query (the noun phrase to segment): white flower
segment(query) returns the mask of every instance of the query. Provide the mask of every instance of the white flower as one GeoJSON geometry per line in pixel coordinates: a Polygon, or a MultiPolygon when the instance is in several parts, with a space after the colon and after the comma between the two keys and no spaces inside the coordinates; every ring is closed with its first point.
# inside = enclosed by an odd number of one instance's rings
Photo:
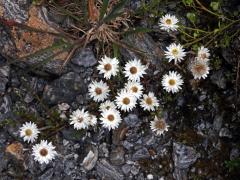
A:
{"type": "Polygon", "coordinates": [[[131,61],[127,62],[124,68],[124,73],[126,78],[127,77],[129,80],[134,81],[140,81],[140,78],[143,77],[144,74],[146,74],[145,70],[148,68],[140,62],[140,60],[135,59],[131,61]]]}
{"type": "Polygon", "coordinates": [[[58,104],[58,107],[59,111],[66,111],[70,108],[69,104],[65,103],[60,103],[62,104],[58,104]]]}
{"type": "Polygon", "coordinates": [[[172,71],[172,73],[170,70],[169,74],[166,74],[163,76],[162,83],[163,88],[168,92],[170,92],[175,93],[179,91],[180,88],[181,90],[181,84],[182,86],[183,82],[181,75],[176,72],[172,71]]]}
{"type": "Polygon", "coordinates": [[[115,103],[108,100],[100,104],[99,110],[102,112],[109,109],[116,109],[117,108],[115,104],[115,103]]]}
{"type": "Polygon", "coordinates": [[[118,67],[119,61],[115,58],[110,58],[106,56],[105,57],[101,59],[97,68],[98,69],[100,74],[103,74],[105,79],[110,79],[112,75],[113,76],[117,75],[118,69],[119,65],[118,67]]]}
{"type": "Polygon", "coordinates": [[[155,97],[153,92],[149,92],[148,94],[144,94],[143,97],[143,98],[140,103],[141,107],[145,110],[152,111],[154,111],[156,107],[159,107],[159,104],[157,98],[155,97]]]}
{"type": "Polygon", "coordinates": [[[89,113],[83,109],[80,111],[78,108],[75,112],[74,110],[73,112],[70,116],[70,122],[71,120],[70,124],[73,124],[74,128],[78,130],[83,129],[84,129],[88,128],[90,120],[89,113]]]}
{"type": "Polygon", "coordinates": [[[117,105],[117,107],[123,111],[128,112],[126,111],[131,111],[136,105],[136,101],[137,101],[136,97],[131,93],[129,92],[125,89],[124,89],[120,91],[116,97],[116,100],[115,101],[117,105]]]}
{"type": "Polygon", "coordinates": [[[166,123],[164,119],[159,119],[156,115],[154,119],[154,120],[150,122],[150,126],[153,132],[154,132],[158,135],[161,135],[165,132],[163,131],[168,131],[168,129],[169,125],[166,123]]]}
{"type": "Polygon", "coordinates": [[[170,63],[173,59],[175,63],[180,62],[182,61],[186,54],[186,51],[185,53],[183,48],[179,43],[178,45],[174,43],[171,43],[173,44],[169,44],[171,45],[167,47],[167,51],[165,51],[165,55],[166,57],[169,61],[170,63]]]}
{"type": "Polygon", "coordinates": [[[167,14],[161,18],[159,24],[159,25],[162,30],[166,30],[167,32],[172,31],[176,31],[178,27],[177,23],[179,22],[177,18],[176,17],[176,16],[168,14],[167,14]]]}
{"type": "Polygon", "coordinates": [[[112,109],[107,109],[109,110],[106,110],[101,113],[102,117],[100,118],[101,122],[101,123],[103,126],[104,127],[109,129],[109,130],[117,128],[122,120],[120,114],[120,112],[116,110],[112,109]]]}
{"type": "Polygon", "coordinates": [[[40,140],[42,141],[38,144],[34,145],[32,149],[33,151],[34,160],[39,162],[41,164],[45,163],[46,164],[47,164],[54,159],[57,154],[56,150],[55,152],[55,148],[50,141],[49,143],[45,140],[40,140]]]}
{"type": "Polygon", "coordinates": [[[89,125],[91,126],[95,126],[97,123],[97,117],[95,115],[89,114],[89,125]]]}
{"type": "Polygon", "coordinates": [[[26,122],[25,125],[24,123],[20,129],[20,137],[23,137],[23,140],[28,142],[29,144],[29,142],[33,143],[38,137],[39,132],[40,133],[39,129],[38,129],[36,124],[31,122],[26,122]]]}
{"type": "Polygon", "coordinates": [[[198,54],[197,57],[199,60],[208,61],[209,59],[210,54],[208,48],[203,47],[202,45],[198,50],[198,54]]]}
{"type": "Polygon", "coordinates": [[[194,77],[194,79],[201,79],[201,78],[205,79],[209,73],[209,67],[206,61],[198,60],[198,59],[194,61],[190,64],[190,69],[194,77]]]}
{"type": "Polygon", "coordinates": [[[127,84],[126,82],[125,88],[126,90],[133,94],[136,98],[140,98],[142,96],[143,90],[143,86],[138,82],[130,81],[129,80],[127,84]]]}
{"type": "Polygon", "coordinates": [[[91,99],[92,97],[94,101],[99,102],[104,101],[102,100],[106,99],[109,94],[109,88],[107,84],[101,80],[100,82],[94,81],[89,85],[89,92],[91,99]]]}

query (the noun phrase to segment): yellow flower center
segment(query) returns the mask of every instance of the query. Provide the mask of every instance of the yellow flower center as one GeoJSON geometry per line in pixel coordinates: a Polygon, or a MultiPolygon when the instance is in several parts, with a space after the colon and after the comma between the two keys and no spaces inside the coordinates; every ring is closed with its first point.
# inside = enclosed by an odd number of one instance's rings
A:
{"type": "Polygon", "coordinates": [[[102,89],[97,87],[95,90],[96,94],[98,95],[102,94],[102,89]]]}
{"type": "Polygon", "coordinates": [[[155,122],[155,127],[158,129],[165,129],[166,125],[164,121],[163,120],[159,120],[155,122]]]}
{"type": "Polygon", "coordinates": [[[112,69],[112,65],[108,63],[109,64],[105,64],[104,67],[104,68],[106,71],[110,71],[112,69]]]}
{"type": "Polygon", "coordinates": [[[83,122],[83,118],[81,117],[80,117],[76,120],[80,123],[83,122]]]}
{"type": "Polygon", "coordinates": [[[48,150],[44,148],[40,150],[40,155],[43,156],[47,156],[48,152],[48,150]]]}
{"type": "Polygon", "coordinates": [[[131,74],[136,74],[137,72],[137,68],[135,67],[131,67],[130,70],[131,74]]]}
{"type": "Polygon", "coordinates": [[[26,131],[25,129],[25,135],[27,136],[31,136],[33,132],[32,131],[31,129],[27,129],[26,131]]]}
{"type": "Polygon", "coordinates": [[[179,52],[178,49],[174,48],[173,50],[172,48],[172,53],[174,56],[178,55],[179,52]]]}
{"type": "Polygon", "coordinates": [[[172,79],[170,79],[169,82],[170,85],[173,86],[176,84],[176,80],[172,79]]]}
{"type": "Polygon", "coordinates": [[[128,105],[130,103],[130,99],[126,97],[122,99],[124,100],[123,101],[122,100],[123,104],[128,105]]]}
{"type": "Polygon", "coordinates": [[[132,92],[137,93],[138,92],[138,88],[135,86],[134,86],[131,88],[132,92]]]}
{"type": "Polygon", "coordinates": [[[171,25],[172,23],[171,19],[168,19],[165,21],[167,25],[171,25]]]}
{"type": "Polygon", "coordinates": [[[116,118],[113,117],[115,116],[111,114],[107,116],[107,119],[110,121],[112,121],[116,118]]]}
{"type": "Polygon", "coordinates": [[[145,99],[145,101],[148,105],[152,105],[153,103],[152,98],[148,97],[145,99]]]}

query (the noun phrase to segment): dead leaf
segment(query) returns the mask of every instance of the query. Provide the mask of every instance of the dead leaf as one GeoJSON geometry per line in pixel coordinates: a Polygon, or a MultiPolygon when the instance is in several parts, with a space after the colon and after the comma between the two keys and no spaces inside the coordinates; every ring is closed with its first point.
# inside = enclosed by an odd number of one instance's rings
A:
{"type": "Polygon", "coordinates": [[[17,158],[17,159],[22,160],[23,160],[23,146],[22,144],[18,142],[15,142],[11,144],[6,147],[6,152],[11,154],[17,158]]]}

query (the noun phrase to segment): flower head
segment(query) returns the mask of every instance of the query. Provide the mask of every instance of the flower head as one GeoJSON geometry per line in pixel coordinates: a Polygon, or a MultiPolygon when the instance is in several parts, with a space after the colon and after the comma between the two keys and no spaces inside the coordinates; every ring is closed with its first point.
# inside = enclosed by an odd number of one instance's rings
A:
{"type": "Polygon", "coordinates": [[[205,79],[209,73],[209,67],[207,62],[206,61],[198,60],[198,59],[194,61],[190,64],[190,69],[194,77],[194,79],[201,79],[201,78],[205,79]]]}
{"type": "Polygon", "coordinates": [[[153,92],[149,92],[148,94],[144,94],[143,97],[143,98],[140,103],[141,107],[145,110],[152,111],[154,111],[156,107],[160,106],[159,105],[158,101],[153,92]]]}
{"type": "Polygon", "coordinates": [[[26,122],[25,125],[24,123],[20,129],[20,137],[23,137],[23,140],[28,142],[29,144],[29,142],[33,143],[38,137],[38,135],[40,132],[38,129],[36,124],[32,122],[26,122]]]}
{"type": "Polygon", "coordinates": [[[97,123],[97,117],[95,115],[89,114],[89,125],[91,126],[95,126],[97,123]]]}
{"type": "Polygon", "coordinates": [[[101,80],[100,82],[94,81],[89,85],[89,92],[91,99],[92,97],[94,101],[99,102],[100,102],[106,99],[109,94],[109,88],[107,84],[101,80]]]}
{"type": "Polygon", "coordinates": [[[125,86],[125,89],[131,93],[137,98],[140,98],[142,96],[143,90],[143,86],[139,83],[141,82],[128,81],[125,86]]]}
{"type": "Polygon", "coordinates": [[[165,51],[165,55],[166,57],[169,61],[170,63],[173,59],[175,62],[175,63],[180,62],[182,61],[186,54],[186,51],[185,53],[183,48],[179,43],[178,45],[174,43],[171,43],[173,44],[169,44],[171,45],[167,47],[167,51],[165,51]]]}
{"type": "Polygon", "coordinates": [[[73,124],[74,128],[78,130],[83,129],[84,129],[88,128],[90,120],[89,113],[83,109],[82,110],[76,109],[78,110],[74,111],[73,112],[70,116],[70,122],[71,120],[70,124],[73,124]]]}
{"type": "Polygon", "coordinates": [[[127,77],[129,80],[134,81],[140,81],[140,77],[141,79],[145,73],[146,74],[145,70],[148,68],[140,62],[140,60],[135,59],[131,61],[127,62],[124,68],[124,73],[126,78],[127,77]]]}
{"type": "Polygon", "coordinates": [[[120,91],[117,96],[115,101],[117,105],[117,107],[123,111],[127,112],[132,110],[136,105],[136,101],[137,101],[136,97],[131,93],[130,93],[126,90],[124,89],[120,91]]]}
{"type": "Polygon", "coordinates": [[[202,46],[198,49],[197,59],[198,57],[199,60],[208,61],[209,60],[210,52],[209,54],[209,49],[202,46]]]}
{"type": "Polygon", "coordinates": [[[153,121],[151,121],[150,126],[153,132],[154,132],[158,135],[161,135],[165,132],[163,131],[168,131],[168,127],[170,126],[166,123],[164,119],[159,119],[156,115],[153,121]]]}
{"type": "Polygon", "coordinates": [[[99,108],[101,112],[106,111],[104,110],[115,109],[117,108],[114,102],[112,102],[108,100],[106,101],[102,103],[101,103],[99,108]]]}
{"type": "Polygon", "coordinates": [[[114,109],[107,109],[109,110],[105,110],[101,113],[102,117],[100,118],[101,122],[101,123],[103,126],[104,127],[109,129],[109,130],[117,128],[122,120],[120,114],[120,112],[114,109]]]}
{"type": "Polygon", "coordinates": [[[163,88],[168,92],[170,92],[175,93],[179,91],[180,88],[181,90],[181,84],[182,86],[183,82],[181,75],[176,72],[172,71],[172,73],[170,70],[169,74],[166,74],[163,76],[162,83],[163,88]]]}
{"type": "Polygon", "coordinates": [[[43,163],[47,164],[54,159],[57,154],[56,150],[55,152],[55,148],[50,141],[49,143],[45,140],[40,140],[42,141],[38,144],[34,145],[32,149],[33,149],[33,152],[34,160],[38,161],[40,164],[44,164],[43,163]]]}
{"type": "Polygon", "coordinates": [[[118,67],[119,61],[115,58],[110,58],[106,56],[105,57],[101,59],[97,68],[98,69],[100,74],[103,74],[105,79],[109,79],[112,77],[110,76],[114,76],[116,75],[118,71],[118,67]]]}
{"type": "Polygon", "coordinates": [[[168,14],[167,14],[161,18],[159,24],[159,25],[162,30],[166,30],[167,32],[172,31],[176,31],[178,27],[177,23],[179,22],[177,18],[176,17],[176,16],[168,14]]]}

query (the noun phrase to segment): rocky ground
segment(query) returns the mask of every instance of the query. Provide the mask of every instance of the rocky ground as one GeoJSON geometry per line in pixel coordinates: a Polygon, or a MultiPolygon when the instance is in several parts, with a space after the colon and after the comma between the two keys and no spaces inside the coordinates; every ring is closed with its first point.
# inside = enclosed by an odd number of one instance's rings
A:
{"type": "MultiPolygon", "coordinates": [[[[4,180],[11,179],[67,179],[162,179],[238,179],[239,171],[239,166],[235,166],[240,154],[239,134],[240,98],[236,92],[239,82],[234,81],[236,77],[236,68],[239,63],[240,45],[240,36],[234,39],[229,48],[218,48],[213,58],[218,57],[221,62],[220,67],[213,67],[208,78],[194,85],[189,74],[185,78],[185,86],[181,92],[176,95],[169,95],[163,92],[160,82],[166,68],[169,69],[163,61],[161,53],[169,40],[168,34],[146,34],[140,37],[128,37],[127,41],[133,42],[141,49],[151,52],[152,56],[148,57],[148,61],[151,65],[145,78],[145,88],[152,91],[158,96],[165,118],[170,126],[169,131],[160,137],[155,136],[148,124],[153,118],[138,107],[130,113],[123,113],[124,120],[118,129],[110,132],[98,126],[83,132],[74,130],[68,123],[68,118],[69,112],[79,107],[85,107],[94,112],[97,106],[92,101],[87,93],[87,87],[91,80],[102,77],[97,74],[96,67],[98,60],[94,48],[91,44],[85,48],[77,51],[62,71],[58,70],[64,61],[55,60],[45,64],[40,68],[33,68],[36,63],[41,62],[41,57],[35,58],[29,57],[27,61],[19,61],[12,63],[15,58],[21,56],[23,52],[28,55],[27,48],[19,52],[20,43],[15,41],[7,27],[0,24],[0,77],[0,179],[4,180]],[[19,127],[26,121],[34,121],[41,125],[54,126],[49,130],[45,130],[41,137],[53,141],[59,154],[53,162],[47,165],[41,165],[34,161],[31,155],[31,146],[23,142],[18,133],[19,127]],[[69,104],[70,108],[59,112],[59,106],[62,102],[69,104]],[[15,143],[20,150],[6,148],[15,143]]],[[[5,16],[17,19],[20,23],[28,20],[29,1],[8,0],[0,6],[5,8],[5,16]]],[[[136,55],[125,49],[121,49],[122,64],[136,55]]],[[[135,8],[139,3],[133,3],[130,7],[135,8]]],[[[29,46],[31,52],[35,47],[29,46]]]]}

